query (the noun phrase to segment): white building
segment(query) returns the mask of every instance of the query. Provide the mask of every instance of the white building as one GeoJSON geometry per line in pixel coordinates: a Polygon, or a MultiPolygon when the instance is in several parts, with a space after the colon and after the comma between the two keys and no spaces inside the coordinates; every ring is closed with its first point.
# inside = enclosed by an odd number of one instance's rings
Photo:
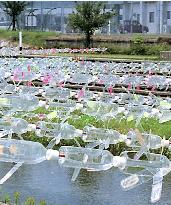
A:
{"type": "MultiPolygon", "coordinates": [[[[106,8],[109,9],[114,7],[118,15],[113,18],[110,25],[110,33],[118,32],[120,25],[126,20],[132,21],[136,20],[142,25],[148,27],[149,31],[148,33],[156,33],[160,34],[165,33],[171,33],[171,1],[107,1],[106,4],[106,8]]],[[[22,15],[20,19],[20,27],[27,29],[40,29],[45,31],[48,30],[54,30],[63,32],[67,32],[67,18],[68,14],[73,12],[75,5],[75,1],[30,1],[26,10],[22,15]]],[[[5,25],[5,21],[9,23],[9,18],[0,10],[0,26],[5,25]]]]}
{"type": "Polygon", "coordinates": [[[122,5],[122,10],[121,8],[120,13],[123,17],[123,21],[126,20],[136,19],[137,20],[143,25],[148,27],[149,31],[149,33],[156,33],[160,34],[165,33],[171,33],[171,2],[169,1],[124,1],[122,5]]]}

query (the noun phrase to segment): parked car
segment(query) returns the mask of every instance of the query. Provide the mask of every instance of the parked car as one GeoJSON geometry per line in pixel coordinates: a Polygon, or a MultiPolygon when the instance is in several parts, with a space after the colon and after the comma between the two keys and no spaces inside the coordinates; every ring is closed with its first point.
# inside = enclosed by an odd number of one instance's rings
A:
{"type": "Polygon", "coordinates": [[[132,20],[126,20],[123,22],[123,26],[122,24],[119,29],[120,33],[147,33],[149,30],[147,26],[145,26],[141,25],[137,20],[130,21],[132,20]]]}

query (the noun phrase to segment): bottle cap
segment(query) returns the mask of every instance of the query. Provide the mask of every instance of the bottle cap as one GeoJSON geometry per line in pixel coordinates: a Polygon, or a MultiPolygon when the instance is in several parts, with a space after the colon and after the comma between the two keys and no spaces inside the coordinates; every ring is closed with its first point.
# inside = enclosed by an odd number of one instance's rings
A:
{"type": "Polygon", "coordinates": [[[36,125],[34,124],[28,124],[28,130],[31,131],[35,131],[36,129],[36,125]]]}
{"type": "Polygon", "coordinates": [[[44,107],[46,105],[46,101],[41,101],[40,99],[39,103],[39,107],[44,107]]]}
{"type": "Polygon", "coordinates": [[[42,93],[43,93],[44,90],[41,88],[39,90],[40,95],[42,93]]]}
{"type": "Polygon", "coordinates": [[[76,109],[82,109],[83,107],[83,105],[81,103],[77,103],[76,105],[76,109]]]}
{"type": "Polygon", "coordinates": [[[39,138],[41,135],[41,129],[37,129],[35,133],[39,138]]]}
{"type": "Polygon", "coordinates": [[[127,160],[126,159],[125,157],[115,156],[113,158],[113,166],[116,167],[121,168],[119,169],[124,169],[126,165],[127,160]]]}
{"type": "Polygon", "coordinates": [[[83,130],[76,129],[76,131],[78,135],[82,135],[83,134],[83,130]]]}
{"type": "Polygon", "coordinates": [[[5,72],[5,78],[9,77],[10,75],[11,77],[11,73],[9,72],[5,72]]]}
{"type": "Polygon", "coordinates": [[[127,140],[127,135],[121,134],[120,133],[119,140],[121,142],[123,142],[127,140]]]}
{"type": "Polygon", "coordinates": [[[158,114],[159,114],[159,110],[156,108],[152,108],[152,113],[153,115],[158,114]]]}
{"type": "Polygon", "coordinates": [[[46,153],[46,159],[49,160],[54,160],[58,159],[59,155],[59,151],[50,149],[48,149],[46,153]]]}
{"type": "Polygon", "coordinates": [[[118,109],[118,113],[124,112],[125,110],[125,108],[123,107],[119,107],[118,109]]]}
{"type": "Polygon", "coordinates": [[[162,139],[161,142],[161,146],[164,147],[169,147],[170,143],[170,141],[168,140],[162,139]]]}
{"type": "Polygon", "coordinates": [[[130,139],[126,139],[125,142],[127,146],[131,146],[132,142],[132,140],[130,139]]]}
{"type": "Polygon", "coordinates": [[[85,134],[83,135],[82,136],[82,140],[85,141],[86,141],[87,137],[87,135],[85,134]]]}

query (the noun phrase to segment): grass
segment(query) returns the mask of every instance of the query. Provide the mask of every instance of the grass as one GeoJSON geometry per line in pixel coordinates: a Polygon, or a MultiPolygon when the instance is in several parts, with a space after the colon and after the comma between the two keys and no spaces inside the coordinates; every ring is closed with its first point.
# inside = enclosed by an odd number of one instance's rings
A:
{"type": "MultiPolygon", "coordinates": [[[[79,111],[74,111],[68,119],[68,123],[72,125],[78,129],[82,129],[87,125],[92,125],[98,128],[102,127],[116,130],[123,134],[125,134],[132,128],[136,128],[136,121],[132,120],[133,121],[127,121],[126,119],[122,119],[119,117],[115,119],[112,119],[103,121],[96,118],[95,117],[83,114],[79,111]]],[[[142,118],[140,124],[137,128],[142,132],[150,132],[159,136],[168,138],[171,137],[171,121],[166,122],[161,124],[158,119],[152,118],[142,118]]],[[[39,108],[33,113],[40,114],[38,113],[43,113],[47,114],[50,112],[44,108],[39,108]]],[[[36,123],[38,120],[38,118],[31,119],[25,118],[28,122],[32,123],[36,123]]],[[[61,120],[59,118],[55,118],[51,120],[54,122],[57,122],[61,120]]]]}
{"type": "Polygon", "coordinates": [[[2,201],[3,205],[4,203],[8,205],[12,205],[13,204],[18,205],[22,205],[20,204],[25,205],[46,205],[46,204],[45,200],[42,200],[38,202],[36,200],[34,197],[27,197],[21,204],[21,193],[19,192],[14,192],[13,195],[14,196],[12,196],[7,193],[1,196],[0,197],[0,202],[1,200],[0,205],[2,201]]]}
{"type": "MultiPolygon", "coordinates": [[[[105,34],[99,34],[93,35],[93,39],[96,40],[103,40],[107,41],[105,40],[112,41],[120,41],[124,42],[125,41],[129,41],[133,39],[137,36],[142,37],[148,41],[149,40],[157,40],[159,36],[160,37],[165,37],[170,38],[170,35],[168,34],[143,34],[139,33],[127,34],[120,34],[116,33],[116,34],[109,35],[105,34]]],[[[85,37],[81,34],[69,34],[71,35],[65,34],[61,34],[63,35],[59,35],[56,39],[57,39],[61,40],[59,39],[73,40],[71,39],[78,40],[82,39],[85,37]]],[[[48,39],[54,39],[52,38],[54,37],[50,38],[48,39]]]]}
{"type": "MultiPolygon", "coordinates": [[[[44,47],[45,45],[45,39],[49,37],[53,37],[59,35],[55,32],[36,32],[26,31],[22,31],[23,40],[23,44],[28,45],[34,48],[39,47],[37,48],[44,47]]],[[[1,39],[5,39],[12,42],[17,43],[18,43],[18,39],[19,39],[18,35],[19,31],[4,30],[0,29],[0,37],[1,39]]]]}
{"type": "MultiPolygon", "coordinates": [[[[76,128],[81,130],[86,126],[91,125],[98,128],[106,128],[115,130],[121,133],[122,134],[126,134],[131,130],[129,129],[133,129],[137,128],[140,132],[145,132],[154,134],[159,136],[163,138],[164,137],[168,140],[171,136],[171,121],[160,124],[158,120],[154,118],[143,118],[138,126],[136,126],[136,121],[129,121],[129,122],[125,119],[120,120],[120,118],[116,119],[112,119],[107,121],[104,121],[97,119],[94,117],[83,114],[78,111],[73,112],[67,122],[72,125],[76,128]]],[[[27,140],[36,141],[41,143],[45,146],[47,146],[51,139],[49,139],[45,137],[40,138],[36,136],[34,132],[28,132],[25,134],[23,134],[24,139],[27,140]]],[[[116,145],[110,145],[109,149],[112,153],[117,155],[121,153],[123,150],[127,149],[126,145],[124,143],[120,143],[116,145]]],[[[69,146],[67,145],[72,145],[77,146],[73,138],[70,140],[61,140],[61,141],[58,145],[53,148],[56,149],[63,145],[69,146]]],[[[32,123],[36,123],[39,119],[38,118],[30,119],[25,118],[28,122],[32,123]]],[[[81,146],[85,146],[85,144],[79,136],[78,136],[77,140],[78,140],[81,145],[81,146]]],[[[37,113],[42,113],[45,111],[43,108],[39,108],[36,112],[37,113]]],[[[54,122],[60,122],[60,120],[56,118],[55,118],[51,121],[54,122]]],[[[170,153],[165,153],[169,156],[170,156],[170,153]]]]}
{"type": "MultiPolygon", "coordinates": [[[[124,119],[120,121],[119,119],[114,119],[107,121],[104,122],[93,117],[85,115],[82,115],[80,119],[76,120],[72,120],[72,118],[71,118],[68,120],[70,124],[74,125],[75,127],[79,129],[83,129],[85,125],[92,125],[96,127],[100,127],[117,130],[118,131],[123,134],[125,134],[131,129],[137,128],[136,127],[135,123],[137,122],[133,121],[129,122],[124,119]]],[[[143,120],[142,118],[140,125],[138,126],[137,127],[141,132],[146,132],[155,134],[160,136],[163,137],[165,136],[168,140],[169,137],[171,137],[171,122],[166,122],[162,124],[160,124],[158,120],[153,118],[144,118],[143,120]]]]}
{"type": "MultiPolygon", "coordinates": [[[[95,36],[96,39],[104,39],[105,44],[103,43],[98,43],[98,46],[102,46],[103,48],[103,44],[108,48],[108,53],[100,54],[56,54],[59,56],[71,56],[73,57],[78,56],[86,58],[105,59],[109,60],[112,59],[118,59],[139,60],[160,60],[159,57],[158,52],[159,54],[158,48],[153,48],[156,46],[152,46],[151,50],[152,49],[156,51],[155,52],[147,53],[147,55],[124,55],[127,54],[131,54],[131,50],[124,46],[126,45],[114,44],[108,42],[108,38],[109,39],[117,40],[117,38],[122,39],[120,40],[127,38],[132,38],[137,34],[131,35],[127,34],[127,35],[124,34],[120,35],[114,35],[108,36],[104,35],[99,36],[99,35],[95,36]]],[[[46,32],[32,31],[28,31],[24,30],[23,33],[23,42],[24,46],[27,46],[33,48],[38,48],[38,49],[47,47],[45,39],[58,37],[62,40],[67,38],[73,41],[75,38],[82,37],[82,35],[77,35],[75,36],[67,34],[68,35],[61,34],[54,32],[46,32]]],[[[0,39],[5,39],[11,42],[15,45],[18,46],[18,31],[4,30],[0,29],[0,39]]],[[[62,42],[63,45],[56,45],[56,47],[72,47],[72,43],[70,46],[70,43],[66,42],[62,42]]],[[[157,35],[143,35],[145,39],[153,38],[158,37],[157,35]]]]}
{"type": "Polygon", "coordinates": [[[121,60],[119,59],[128,60],[142,60],[140,61],[147,60],[159,60],[159,57],[157,56],[149,55],[143,56],[145,55],[130,55],[114,54],[76,54],[72,53],[74,54],[66,53],[60,53],[58,54],[57,55],[57,56],[70,57],[82,57],[86,59],[86,58],[90,59],[94,59],[96,60],[101,59],[114,60],[116,59],[121,60]]]}

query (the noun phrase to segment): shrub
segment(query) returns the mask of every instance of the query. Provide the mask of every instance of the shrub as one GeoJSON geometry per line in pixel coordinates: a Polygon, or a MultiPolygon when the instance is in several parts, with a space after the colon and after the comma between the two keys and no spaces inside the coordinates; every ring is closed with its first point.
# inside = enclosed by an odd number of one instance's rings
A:
{"type": "Polygon", "coordinates": [[[9,205],[11,201],[10,195],[9,194],[5,194],[4,197],[3,202],[9,205]]]}
{"type": "Polygon", "coordinates": [[[171,50],[171,45],[170,47],[167,43],[164,43],[160,44],[148,45],[146,51],[147,55],[159,55],[161,51],[166,51],[167,49],[167,51],[171,50]]]}
{"type": "Polygon", "coordinates": [[[144,37],[139,35],[137,35],[133,37],[131,47],[131,54],[136,55],[145,55],[146,53],[146,47],[144,43],[144,37]]]}
{"type": "Polygon", "coordinates": [[[128,46],[126,47],[122,45],[113,45],[113,46],[108,48],[106,52],[106,53],[113,54],[130,54],[131,52],[131,48],[128,46]]]}
{"type": "Polygon", "coordinates": [[[39,205],[46,205],[46,202],[43,200],[39,202],[39,205]]]}
{"type": "Polygon", "coordinates": [[[15,205],[18,205],[20,200],[20,193],[19,192],[15,192],[14,195],[14,197],[15,205]]]}
{"type": "Polygon", "coordinates": [[[25,202],[24,205],[36,205],[35,199],[32,197],[28,197],[25,202]]]}

